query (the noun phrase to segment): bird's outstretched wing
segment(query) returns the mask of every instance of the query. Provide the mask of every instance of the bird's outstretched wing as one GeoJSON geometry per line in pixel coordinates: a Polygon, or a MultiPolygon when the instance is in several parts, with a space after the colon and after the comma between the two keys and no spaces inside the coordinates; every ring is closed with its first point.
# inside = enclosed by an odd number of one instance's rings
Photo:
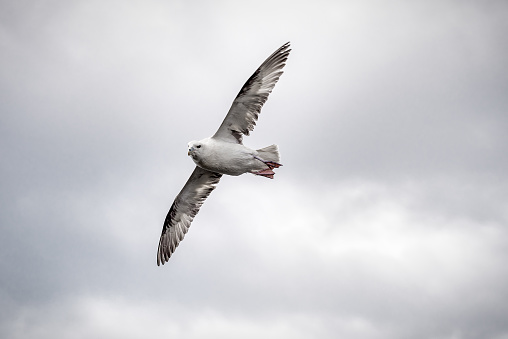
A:
{"type": "Polygon", "coordinates": [[[289,42],[282,46],[263,62],[261,65],[247,81],[244,85],[235,99],[227,115],[213,138],[236,143],[242,143],[243,135],[249,135],[249,132],[253,130],[259,115],[261,109],[282,73],[283,68],[291,50],[289,42]]]}
{"type": "Polygon", "coordinates": [[[223,174],[212,172],[196,167],[192,174],[183,188],[174,201],[166,217],[163,227],[159,243],[157,255],[157,265],[163,264],[167,262],[187,232],[194,217],[195,217],[204,201],[215,188],[223,174]]]}

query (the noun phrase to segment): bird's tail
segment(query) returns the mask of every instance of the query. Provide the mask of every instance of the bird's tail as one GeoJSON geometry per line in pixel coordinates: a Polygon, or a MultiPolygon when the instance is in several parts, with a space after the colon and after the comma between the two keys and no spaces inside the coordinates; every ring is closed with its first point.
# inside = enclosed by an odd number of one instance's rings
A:
{"type": "Polygon", "coordinates": [[[257,150],[259,157],[264,160],[270,162],[279,163],[280,165],[280,157],[278,149],[278,146],[274,144],[257,150]]]}

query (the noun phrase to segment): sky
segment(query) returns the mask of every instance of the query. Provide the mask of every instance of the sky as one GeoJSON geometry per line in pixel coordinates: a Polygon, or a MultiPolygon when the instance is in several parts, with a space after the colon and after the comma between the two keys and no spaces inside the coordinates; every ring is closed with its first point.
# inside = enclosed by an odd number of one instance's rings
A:
{"type": "Polygon", "coordinates": [[[0,1],[0,271],[0,338],[123,338],[324,338],[379,339],[426,338],[439,339],[508,338],[508,2],[504,1],[155,1],[0,1]],[[163,221],[171,204],[195,166],[187,154],[187,142],[213,135],[242,85],[267,56],[289,40],[292,48],[285,70],[263,109],[255,129],[243,142],[253,149],[278,144],[283,164],[273,181],[257,176],[224,177],[200,210],[184,240],[166,266],[156,266],[156,252],[163,221]]]}

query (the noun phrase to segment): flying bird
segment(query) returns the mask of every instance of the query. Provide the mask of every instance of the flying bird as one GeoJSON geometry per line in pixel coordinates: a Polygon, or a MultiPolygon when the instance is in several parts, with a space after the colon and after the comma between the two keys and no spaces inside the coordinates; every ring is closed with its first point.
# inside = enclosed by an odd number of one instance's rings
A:
{"type": "Polygon", "coordinates": [[[222,175],[237,176],[246,173],[250,173],[272,179],[275,173],[274,169],[280,167],[280,158],[277,144],[256,150],[251,149],[243,145],[243,137],[253,130],[263,105],[279,79],[291,50],[289,42],[282,46],[269,56],[246,82],[234,100],[230,109],[216,133],[212,136],[198,141],[192,141],[188,143],[188,154],[195,163],[196,167],[188,180],[172,204],[164,222],[157,252],[157,265],[165,264],[169,259],[185,236],[193,219],[208,196],[214,190],[222,175]]]}

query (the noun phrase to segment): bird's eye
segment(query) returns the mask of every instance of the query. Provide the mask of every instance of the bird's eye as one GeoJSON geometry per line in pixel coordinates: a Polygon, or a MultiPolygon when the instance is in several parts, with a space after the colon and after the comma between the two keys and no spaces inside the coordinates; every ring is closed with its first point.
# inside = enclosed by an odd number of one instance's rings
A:
{"type": "Polygon", "coordinates": [[[196,148],[201,148],[201,145],[197,145],[196,148]]]}

